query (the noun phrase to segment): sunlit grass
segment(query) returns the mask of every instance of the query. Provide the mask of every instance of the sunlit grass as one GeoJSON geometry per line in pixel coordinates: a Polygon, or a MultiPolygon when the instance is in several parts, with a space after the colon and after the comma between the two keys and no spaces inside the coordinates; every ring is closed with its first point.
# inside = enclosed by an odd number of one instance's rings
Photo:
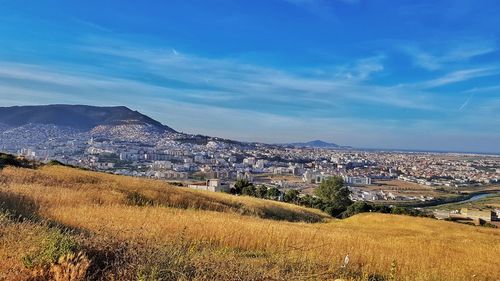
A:
{"type": "MultiPolygon", "coordinates": [[[[99,239],[115,239],[143,247],[164,248],[178,261],[158,260],[160,256],[154,252],[147,259],[144,253],[124,268],[141,272],[156,273],[155,268],[174,267],[178,274],[176,279],[224,280],[239,274],[243,280],[269,279],[327,280],[336,278],[346,270],[341,268],[343,258],[349,254],[350,260],[348,277],[368,280],[368,275],[388,278],[392,266],[397,263],[398,280],[499,280],[500,230],[483,228],[423,218],[376,214],[361,214],[345,220],[329,219],[319,211],[286,204],[246,197],[195,191],[171,186],[164,182],[103,174],[58,167],[46,167],[39,170],[7,168],[0,172],[0,197],[11,212],[17,210],[24,216],[32,215],[72,229],[83,230],[89,235],[84,242],[106,245],[99,239]],[[126,196],[136,191],[153,203],[143,205],[131,204],[126,196]]],[[[20,268],[16,262],[22,254],[12,254],[11,251],[25,252],[40,239],[33,230],[41,227],[31,223],[11,224],[2,225],[2,233],[17,233],[22,239],[15,240],[13,235],[0,235],[0,258],[8,260],[10,266],[20,268]]]]}

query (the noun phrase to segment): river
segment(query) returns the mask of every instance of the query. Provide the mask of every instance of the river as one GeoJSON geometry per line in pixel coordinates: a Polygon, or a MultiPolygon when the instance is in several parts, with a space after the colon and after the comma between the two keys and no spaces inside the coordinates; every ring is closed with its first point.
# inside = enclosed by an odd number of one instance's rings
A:
{"type": "Polygon", "coordinates": [[[482,194],[476,195],[466,200],[455,202],[452,204],[459,204],[472,202],[485,198],[494,196],[498,194],[499,193],[484,193],[486,194],[482,194]]]}

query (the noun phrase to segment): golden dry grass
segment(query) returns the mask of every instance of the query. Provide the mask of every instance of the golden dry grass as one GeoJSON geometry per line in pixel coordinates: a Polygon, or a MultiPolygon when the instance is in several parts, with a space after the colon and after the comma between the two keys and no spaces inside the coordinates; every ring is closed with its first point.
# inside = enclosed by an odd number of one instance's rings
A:
{"type": "MultiPolygon", "coordinates": [[[[349,267],[354,273],[347,275],[357,279],[378,276],[379,280],[388,279],[393,261],[397,263],[397,280],[500,280],[500,230],[482,228],[429,219],[379,214],[361,214],[345,220],[326,219],[322,213],[304,208],[257,199],[194,191],[172,187],[162,182],[102,174],[59,167],[46,167],[39,170],[7,168],[0,172],[0,193],[10,210],[19,209],[25,215],[32,214],[68,227],[85,230],[93,237],[105,237],[153,247],[164,245],[188,243],[188,248],[174,251],[177,269],[181,272],[174,279],[225,280],[330,280],[342,275],[341,262],[346,253],[352,258],[349,267]],[[130,205],[126,195],[131,192],[138,192],[156,203],[146,206],[130,205]],[[310,222],[310,216],[320,216],[322,223],[293,222],[299,219],[310,222]],[[278,218],[282,220],[269,220],[264,217],[278,218]],[[286,222],[285,215],[293,218],[286,222]],[[195,270],[196,274],[186,275],[195,270]]],[[[13,251],[22,252],[39,238],[29,230],[39,227],[24,223],[4,226],[1,233],[17,233],[18,237],[28,237],[16,241],[12,235],[0,235],[0,259],[22,271],[22,266],[16,265],[19,255],[8,254],[13,251]]],[[[169,268],[173,266],[170,262],[160,264],[169,268]]],[[[153,260],[165,255],[154,255],[153,260]]]]}
{"type": "Polygon", "coordinates": [[[37,250],[39,246],[43,241],[46,229],[40,226],[29,223],[21,223],[15,224],[8,221],[5,217],[0,215],[0,280],[25,280],[29,277],[28,271],[24,269],[21,263],[23,256],[37,250]]]}
{"type": "Polygon", "coordinates": [[[198,209],[225,212],[229,212],[264,218],[316,222],[328,219],[327,215],[320,211],[289,204],[243,196],[238,197],[227,194],[199,191],[172,186],[166,182],[105,174],[79,170],[58,166],[48,166],[35,170],[9,167],[0,172],[0,186],[4,192],[12,192],[26,196],[29,195],[40,207],[95,204],[100,205],[123,204],[127,199],[127,195],[137,193],[150,200],[152,204],[185,209],[198,209]]]}

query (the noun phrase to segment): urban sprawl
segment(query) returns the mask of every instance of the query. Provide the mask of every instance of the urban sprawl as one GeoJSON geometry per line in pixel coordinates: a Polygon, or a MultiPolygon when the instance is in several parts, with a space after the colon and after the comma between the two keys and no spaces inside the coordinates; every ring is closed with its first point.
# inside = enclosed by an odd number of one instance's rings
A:
{"type": "Polygon", "coordinates": [[[433,200],[434,196],[409,194],[381,188],[375,190],[367,188],[383,181],[394,180],[428,186],[430,190],[458,191],[462,188],[498,183],[500,179],[500,156],[447,153],[402,152],[386,151],[367,151],[348,149],[325,149],[306,147],[296,147],[289,145],[271,145],[255,143],[243,143],[215,138],[175,133],[155,134],[140,126],[127,125],[108,128],[96,128],[91,132],[82,132],[68,128],[46,125],[26,125],[3,133],[0,143],[0,150],[43,161],[57,160],[63,163],[117,174],[150,178],[187,183],[190,187],[215,191],[224,191],[238,179],[246,179],[257,185],[262,184],[276,187],[283,191],[291,189],[299,190],[303,194],[309,193],[327,177],[342,176],[352,192],[351,196],[354,201],[422,201],[433,200]]]}

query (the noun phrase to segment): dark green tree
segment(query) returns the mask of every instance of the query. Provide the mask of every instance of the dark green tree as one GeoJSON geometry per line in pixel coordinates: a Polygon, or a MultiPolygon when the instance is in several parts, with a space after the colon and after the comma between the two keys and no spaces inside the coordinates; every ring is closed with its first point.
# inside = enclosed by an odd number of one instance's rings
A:
{"type": "Polygon", "coordinates": [[[231,188],[231,194],[238,194],[236,195],[242,194],[243,190],[243,188],[249,186],[253,186],[253,184],[246,179],[238,179],[235,183],[233,188],[231,188]]]}
{"type": "Polygon", "coordinates": [[[256,197],[261,198],[266,198],[267,193],[268,189],[267,186],[263,185],[261,185],[256,188],[256,197]]]}
{"type": "Polygon", "coordinates": [[[284,195],[284,200],[285,202],[294,203],[298,203],[299,201],[299,191],[292,189],[291,189],[287,191],[286,192],[284,195]]]}
{"type": "Polygon", "coordinates": [[[256,197],[256,189],[254,185],[252,184],[245,186],[242,189],[241,194],[243,195],[256,197]]]}
{"type": "Polygon", "coordinates": [[[354,203],[347,207],[347,210],[342,213],[342,218],[346,218],[357,214],[365,212],[369,212],[373,210],[373,207],[369,204],[363,201],[358,201],[354,203]]]}
{"type": "Polygon", "coordinates": [[[308,194],[306,194],[306,195],[300,198],[299,199],[299,204],[303,206],[309,207],[313,207],[313,203],[314,197],[308,194]]]}
{"type": "Polygon", "coordinates": [[[267,192],[266,197],[273,200],[277,200],[281,194],[281,193],[278,188],[274,187],[272,187],[267,190],[267,192]]]}
{"type": "Polygon", "coordinates": [[[316,196],[320,198],[333,209],[342,210],[346,210],[348,206],[352,204],[352,202],[349,198],[350,193],[349,189],[344,184],[344,179],[338,176],[334,176],[323,180],[319,186],[315,191],[316,196]]]}

